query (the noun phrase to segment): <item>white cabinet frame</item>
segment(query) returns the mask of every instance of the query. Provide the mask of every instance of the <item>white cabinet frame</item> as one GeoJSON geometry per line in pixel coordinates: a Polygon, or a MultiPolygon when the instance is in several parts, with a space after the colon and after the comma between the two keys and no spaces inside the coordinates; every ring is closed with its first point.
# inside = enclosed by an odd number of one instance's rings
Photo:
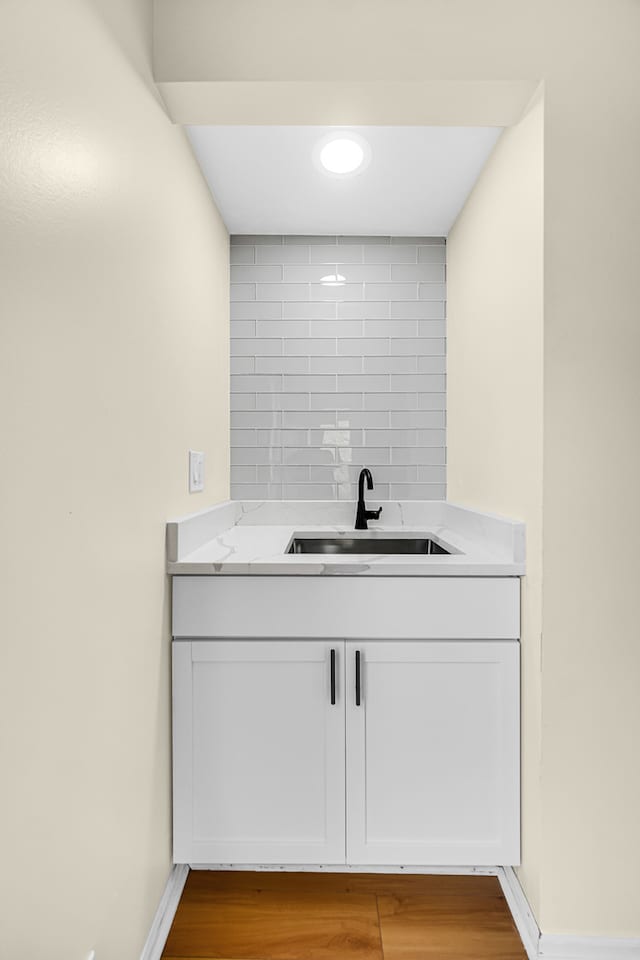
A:
{"type": "Polygon", "coordinates": [[[388,865],[516,865],[519,861],[519,644],[515,641],[303,640],[206,640],[173,642],[174,858],[176,863],[388,865]],[[360,652],[361,702],[356,704],[355,652],[360,652]],[[335,703],[331,703],[331,650],[335,650],[335,703]],[[220,801],[221,784],[228,796],[220,801]]]}

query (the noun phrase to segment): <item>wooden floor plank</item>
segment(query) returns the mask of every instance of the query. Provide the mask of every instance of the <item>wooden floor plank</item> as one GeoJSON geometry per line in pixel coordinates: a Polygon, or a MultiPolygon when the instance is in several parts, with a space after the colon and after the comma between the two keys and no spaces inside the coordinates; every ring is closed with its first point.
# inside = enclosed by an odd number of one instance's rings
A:
{"type": "Polygon", "coordinates": [[[211,901],[181,904],[162,956],[243,960],[333,960],[344,956],[354,960],[382,960],[376,900],[374,896],[311,893],[303,890],[285,892],[276,890],[217,892],[211,901]]]}
{"type": "Polygon", "coordinates": [[[376,895],[414,895],[437,896],[466,895],[503,898],[500,883],[495,876],[332,873],[300,873],[280,871],[190,871],[184,895],[186,901],[210,896],[221,890],[276,890],[284,892],[303,888],[308,892],[358,893],[376,895]]]}
{"type": "Polygon", "coordinates": [[[378,903],[384,960],[493,960],[526,960],[526,954],[504,899],[478,898],[474,896],[451,896],[427,897],[410,895],[406,897],[378,897],[378,903]]]}
{"type": "Polygon", "coordinates": [[[436,960],[527,960],[496,877],[467,876],[218,871],[191,871],[163,953],[163,960],[436,960]]]}

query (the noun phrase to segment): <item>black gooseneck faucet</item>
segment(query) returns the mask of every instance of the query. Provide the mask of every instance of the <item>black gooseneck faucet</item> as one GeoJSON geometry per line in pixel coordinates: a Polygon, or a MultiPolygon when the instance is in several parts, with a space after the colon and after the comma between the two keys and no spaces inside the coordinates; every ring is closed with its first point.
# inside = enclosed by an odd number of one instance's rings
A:
{"type": "Polygon", "coordinates": [[[378,520],[382,511],[382,507],[376,510],[367,510],[364,499],[364,481],[367,480],[367,489],[372,490],[374,485],[371,473],[368,468],[363,468],[359,474],[358,489],[359,496],[358,500],[355,527],[356,530],[368,530],[368,520],[378,520]]]}

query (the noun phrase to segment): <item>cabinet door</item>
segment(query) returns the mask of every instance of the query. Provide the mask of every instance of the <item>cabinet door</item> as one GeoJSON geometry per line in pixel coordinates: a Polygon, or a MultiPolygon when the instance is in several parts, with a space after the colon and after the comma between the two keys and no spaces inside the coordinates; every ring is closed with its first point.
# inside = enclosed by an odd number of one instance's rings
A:
{"type": "Polygon", "coordinates": [[[174,861],[193,863],[345,863],[345,836],[344,643],[306,641],[185,641],[173,643],[174,711],[174,861]],[[335,651],[335,704],[331,703],[331,650],[335,651]]]}
{"type": "Polygon", "coordinates": [[[505,865],[519,863],[519,646],[517,642],[348,642],[347,651],[347,860],[348,864],[505,865]],[[356,653],[360,653],[360,706],[356,704],[356,653]]]}

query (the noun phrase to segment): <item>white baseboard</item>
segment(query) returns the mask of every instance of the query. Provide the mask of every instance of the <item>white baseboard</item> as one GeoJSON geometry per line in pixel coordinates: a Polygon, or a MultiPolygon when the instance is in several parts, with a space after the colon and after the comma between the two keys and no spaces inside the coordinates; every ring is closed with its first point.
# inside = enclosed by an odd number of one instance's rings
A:
{"type": "Polygon", "coordinates": [[[500,868],[498,874],[504,894],[526,951],[529,960],[640,960],[640,939],[610,938],[541,934],[536,921],[514,870],[510,867],[500,868]]]}
{"type": "Polygon", "coordinates": [[[537,923],[514,870],[511,866],[499,868],[498,876],[504,895],[512,915],[515,924],[528,956],[529,960],[538,960],[540,933],[537,923]]]}
{"type": "Polygon", "coordinates": [[[627,939],[623,938],[580,937],[560,935],[548,935],[542,934],[540,940],[538,957],[545,960],[640,960],[640,938],[627,939]]]}
{"type": "Polygon", "coordinates": [[[160,960],[178,905],[189,871],[188,864],[173,865],[148,935],[140,956],[140,960],[160,960]]]}

